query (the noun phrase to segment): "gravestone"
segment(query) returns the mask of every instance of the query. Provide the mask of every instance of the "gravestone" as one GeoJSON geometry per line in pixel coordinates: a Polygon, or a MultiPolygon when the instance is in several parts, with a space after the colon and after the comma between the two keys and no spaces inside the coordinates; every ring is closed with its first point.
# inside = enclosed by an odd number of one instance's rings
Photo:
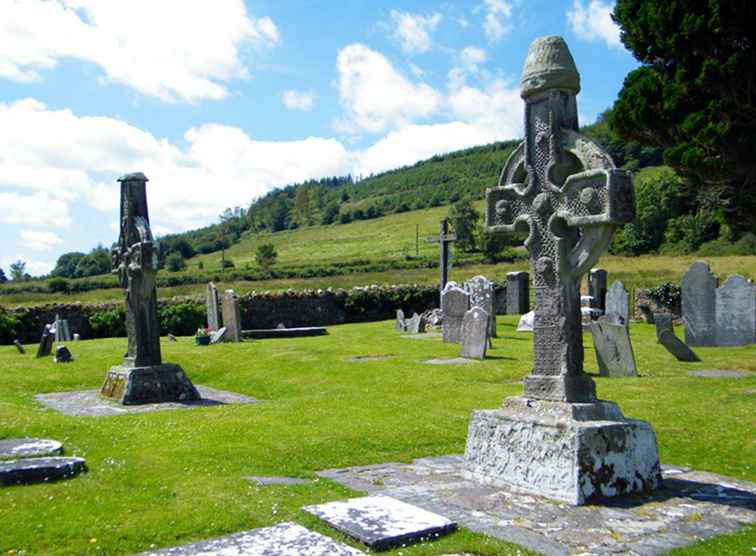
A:
{"type": "Polygon", "coordinates": [[[407,326],[404,313],[402,309],[398,309],[396,313],[395,331],[403,332],[407,330],[407,326]]]}
{"type": "Polygon", "coordinates": [[[220,329],[221,323],[219,312],[219,301],[217,288],[213,282],[208,282],[206,289],[206,303],[207,325],[210,330],[216,331],[220,329]]]}
{"type": "Polygon", "coordinates": [[[496,315],[507,315],[507,289],[505,284],[503,287],[498,287],[494,289],[494,306],[496,315]]]}
{"type": "Polygon", "coordinates": [[[592,323],[591,332],[600,375],[608,377],[638,376],[635,359],[627,325],[614,323],[604,315],[592,323]]]}
{"type": "Polygon", "coordinates": [[[674,336],[674,328],[673,315],[670,313],[653,313],[653,318],[655,326],[656,332],[657,343],[659,343],[662,332],[667,331],[671,332],[674,336]]]}
{"type": "Polygon", "coordinates": [[[711,272],[707,262],[697,260],[683,276],[681,287],[682,319],[685,327],[685,344],[692,346],[716,346],[716,291],[718,283],[717,277],[711,272]]]}
{"type": "Polygon", "coordinates": [[[593,499],[652,490],[660,484],[661,476],[655,433],[648,423],[625,418],[616,403],[597,400],[594,380],[584,372],[579,281],[607,248],[617,227],[634,219],[633,186],[629,174],[616,169],[608,154],[595,142],[579,134],[576,98],[581,80],[563,38],[554,36],[537,38],[530,47],[523,72],[521,95],[525,101],[525,139],[511,154],[501,174],[499,186],[486,191],[486,232],[494,233],[528,232],[527,244],[535,293],[533,370],[524,380],[524,396],[506,399],[499,409],[474,412],[470,423],[465,454],[465,476],[484,483],[506,485],[573,504],[583,504],[593,499]]]}
{"type": "Polygon", "coordinates": [[[494,307],[494,292],[493,283],[484,276],[479,275],[465,281],[464,288],[469,294],[470,298],[470,307],[480,307],[485,311],[489,319],[489,337],[497,337],[496,330],[496,323],[494,307]]]}
{"type": "Polygon", "coordinates": [[[606,295],[605,310],[605,314],[610,322],[616,324],[629,325],[629,293],[625,288],[622,282],[618,281],[614,281],[608,290],[606,295]]]}
{"type": "Polygon", "coordinates": [[[70,478],[86,470],[86,464],[84,459],[76,457],[40,457],[36,458],[0,461],[0,484],[7,485],[29,484],[43,482],[48,482],[70,478]]]}
{"type": "Polygon", "coordinates": [[[25,349],[22,343],[17,339],[13,342],[20,355],[21,354],[26,354],[25,349]]]}
{"type": "Polygon", "coordinates": [[[69,349],[64,345],[60,345],[56,348],[56,352],[54,358],[54,362],[59,363],[67,363],[73,361],[73,357],[69,349]]]}
{"type": "Polygon", "coordinates": [[[213,331],[210,335],[210,344],[216,344],[225,341],[227,333],[227,328],[222,326],[219,330],[213,331]]]}
{"type": "Polygon", "coordinates": [[[673,331],[667,330],[662,330],[659,336],[659,343],[679,361],[686,362],[696,362],[701,360],[694,351],[675,335],[673,331]]]}
{"type": "Polygon", "coordinates": [[[73,335],[73,341],[80,341],[81,339],[81,335],[77,333],[76,333],[74,334],[73,335]]]}
{"type": "Polygon", "coordinates": [[[240,302],[238,297],[232,289],[225,291],[222,301],[222,315],[224,326],[226,329],[226,341],[237,342],[242,342],[242,327],[240,306],[240,302]]]}
{"type": "Polygon", "coordinates": [[[167,336],[169,341],[172,342],[178,342],[178,338],[173,334],[169,333],[167,336]]]}
{"type": "Polygon", "coordinates": [[[477,359],[484,360],[489,340],[489,316],[485,310],[478,306],[474,306],[466,312],[462,323],[460,341],[461,346],[460,351],[460,357],[477,359]]]}
{"type": "Polygon", "coordinates": [[[407,332],[410,334],[418,334],[425,333],[426,329],[426,323],[424,319],[420,314],[414,313],[412,317],[407,321],[407,332]]]}
{"type": "Polygon", "coordinates": [[[530,277],[528,272],[520,271],[522,272],[507,272],[507,314],[524,314],[529,312],[529,281],[530,277]]]}
{"type": "Polygon", "coordinates": [[[534,332],[534,311],[530,311],[520,317],[516,330],[519,332],[534,332]]]}
{"type": "Polygon", "coordinates": [[[607,288],[608,274],[605,269],[598,268],[590,269],[589,278],[589,294],[594,298],[596,305],[593,307],[603,312],[606,310],[606,300],[607,288]]]}
{"type": "Polygon", "coordinates": [[[48,324],[44,327],[43,331],[38,348],[36,356],[37,358],[49,356],[51,354],[54,341],[54,335],[51,330],[52,326],[48,324]]]}
{"type": "Polygon", "coordinates": [[[439,290],[443,291],[448,281],[449,272],[451,264],[449,245],[454,242],[457,238],[456,234],[450,234],[448,231],[448,219],[442,219],[440,223],[440,231],[439,236],[429,238],[428,241],[435,243],[439,243],[440,247],[440,258],[439,262],[440,282],[439,290]]]}
{"type": "Polygon", "coordinates": [[[62,453],[62,444],[57,441],[48,439],[26,438],[10,439],[0,440],[0,460],[41,457],[57,456],[62,453]]]}
{"type": "Polygon", "coordinates": [[[460,343],[460,338],[462,327],[462,322],[467,311],[470,305],[470,298],[469,294],[454,282],[449,282],[441,293],[441,308],[443,315],[442,327],[443,331],[443,342],[448,343],[460,343]]]}
{"type": "Polygon", "coordinates": [[[721,346],[738,346],[756,343],[756,285],[739,275],[731,275],[716,291],[716,345],[721,346]]]}
{"type": "Polygon", "coordinates": [[[157,306],[156,277],[158,269],[158,253],[150,228],[146,192],[147,179],[142,172],[123,176],[118,180],[121,184],[119,241],[112,253],[112,263],[125,294],[126,327],[128,339],[127,351],[122,364],[113,367],[108,371],[99,395],[126,405],[180,401],[199,400],[200,394],[178,364],[162,363],[157,306]]]}

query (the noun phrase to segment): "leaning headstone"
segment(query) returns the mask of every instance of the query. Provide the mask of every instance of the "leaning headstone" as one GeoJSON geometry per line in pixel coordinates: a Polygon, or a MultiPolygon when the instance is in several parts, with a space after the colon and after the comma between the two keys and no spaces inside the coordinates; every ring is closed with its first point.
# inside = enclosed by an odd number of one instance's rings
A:
{"type": "Polygon", "coordinates": [[[214,344],[219,343],[225,341],[227,333],[227,327],[221,327],[220,329],[210,333],[210,344],[214,344]]]}
{"type": "Polygon", "coordinates": [[[716,342],[718,346],[738,346],[756,343],[756,285],[739,275],[731,275],[716,291],[716,342]]]}
{"type": "Polygon", "coordinates": [[[656,332],[657,343],[659,343],[662,332],[667,331],[671,332],[674,336],[674,328],[673,315],[670,313],[653,313],[653,318],[655,326],[656,332]]]}
{"type": "Polygon", "coordinates": [[[711,272],[708,264],[703,261],[696,261],[683,276],[681,287],[682,317],[685,328],[685,344],[692,346],[716,346],[716,291],[718,283],[717,277],[711,272]]]}
{"type": "Polygon", "coordinates": [[[73,361],[73,357],[69,349],[64,345],[60,345],[56,348],[56,352],[54,358],[54,362],[59,363],[67,363],[73,361]]]}
{"type": "Polygon", "coordinates": [[[219,311],[219,301],[217,288],[213,282],[208,282],[206,289],[206,303],[207,325],[210,330],[218,330],[221,326],[219,311]]]}
{"type": "Polygon", "coordinates": [[[612,323],[606,316],[602,316],[592,323],[591,332],[600,375],[608,377],[638,376],[634,354],[629,334],[629,330],[626,325],[612,323]]]}
{"type": "Polygon", "coordinates": [[[606,307],[607,282],[608,276],[607,270],[600,268],[593,268],[589,274],[589,293],[594,299],[596,304],[595,308],[603,312],[605,311],[606,307]]]}
{"type": "Polygon", "coordinates": [[[85,460],[77,457],[43,457],[36,458],[0,461],[0,484],[9,485],[28,484],[53,481],[70,478],[86,470],[85,460]]]}
{"type": "Polygon", "coordinates": [[[484,360],[489,341],[489,316],[485,310],[478,306],[474,306],[466,312],[463,320],[460,341],[460,356],[466,358],[477,359],[484,360]]]}
{"type": "Polygon", "coordinates": [[[178,338],[174,335],[170,333],[167,336],[169,341],[172,342],[178,342],[178,338]]]}
{"type": "Polygon", "coordinates": [[[608,290],[606,295],[605,310],[605,314],[608,320],[614,324],[629,325],[629,293],[625,288],[622,282],[618,281],[614,281],[608,290]]]}
{"type": "Polygon", "coordinates": [[[141,172],[121,177],[120,228],[119,241],[112,254],[113,268],[118,273],[120,285],[125,292],[126,329],[128,338],[127,351],[121,365],[114,366],[108,371],[99,395],[125,405],[200,400],[200,394],[178,364],[162,363],[157,305],[156,279],[158,268],[157,246],[153,239],[150,227],[146,194],[146,177],[141,172]]]}
{"type": "Polygon", "coordinates": [[[576,96],[580,89],[580,78],[563,38],[553,36],[537,38],[529,48],[521,84],[521,95],[525,101],[525,139],[511,154],[501,174],[499,186],[486,190],[486,231],[495,234],[529,231],[527,243],[535,295],[533,371],[524,379],[524,395],[506,399],[498,410],[476,411],[471,418],[465,453],[465,477],[510,487],[573,504],[584,504],[593,499],[653,490],[662,482],[655,432],[647,422],[625,418],[617,404],[597,399],[594,380],[584,372],[579,283],[582,277],[598,260],[618,226],[634,220],[634,199],[631,175],[615,167],[610,157],[597,143],[579,133],[576,96]]]}
{"type": "Polygon", "coordinates": [[[426,329],[426,323],[422,316],[416,313],[414,313],[412,317],[407,321],[407,332],[410,334],[418,334],[425,333],[426,329]]]}
{"type": "Polygon", "coordinates": [[[464,288],[469,294],[470,298],[470,307],[480,307],[485,311],[489,319],[489,337],[497,337],[496,330],[496,321],[494,307],[494,290],[492,282],[483,276],[479,275],[465,281],[464,288]]]}
{"type": "Polygon", "coordinates": [[[529,272],[507,272],[507,289],[506,287],[507,305],[506,310],[507,314],[524,314],[529,312],[529,272]]]}
{"type": "Polygon", "coordinates": [[[40,341],[37,352],[36,357],[45,357],[51,354],[54,341],[54,333],[51,331],[53,326],[49,325],[45,325],[40,341]]]}
{"type": "Polygon", "coordinates": [[[448,282],[441,294],[441,307],[443,314],[443,342],[448,343],[459,343],[462,326],[462,322],[470,304],[470,297],[468,293],[453,282],[448,282]]]}
{"type": "Polygon", "coordinates": [[[22,343],[17,339],[13,342],[15,346],[20,354],[25,354],[25,349],[22,343]]]}
{"type": "Polygon", "coordinates": [[[242,329],[240,305],[239,297],[234,292],[234,290],[230,289],[225,291],[222,301],[223,324],[226,329],[226,341],[237,342],[242,342],[242,329]]]}
{"type": "Polygon", "coordinates": [[[695,352],[674,334],[674,332],[667,330],[663,330],[659,337],[659,343],[663,345],[678,361],[687,362],[695,362],[700,361],[700,359],[695,352]]]}
{"type": "Polygon", "coordinates": [[[404,313],[402,309],[396,309],[396,315],[395,330],[401,332],[405,332],[407,328],[407,325],[404,313]]]}

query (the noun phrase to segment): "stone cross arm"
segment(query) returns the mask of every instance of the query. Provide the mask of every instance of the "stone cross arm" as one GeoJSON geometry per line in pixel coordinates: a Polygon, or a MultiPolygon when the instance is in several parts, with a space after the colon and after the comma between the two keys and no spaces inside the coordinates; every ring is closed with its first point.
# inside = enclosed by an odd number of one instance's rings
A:
{"type": "Polygon", "coordinates": [[[457,236],[454,232],[450,234],[446,234],[442,236],[431,236],[427,238],[427,242],[431,243],[452,242],[457,240],[457,236]]]}

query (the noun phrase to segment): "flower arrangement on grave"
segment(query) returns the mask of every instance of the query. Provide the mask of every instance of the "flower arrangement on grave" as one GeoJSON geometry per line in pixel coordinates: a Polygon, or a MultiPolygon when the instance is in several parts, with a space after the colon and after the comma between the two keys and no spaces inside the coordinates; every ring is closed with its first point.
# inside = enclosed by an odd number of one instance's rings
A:
{"type": "Polygon", "coordinates": [[[195,343],[198,345],[208,345],[210,342],[210,332],[211,332],[209,328],[203,328],[201,327],[197,329],[195,336],[195,343]]]}

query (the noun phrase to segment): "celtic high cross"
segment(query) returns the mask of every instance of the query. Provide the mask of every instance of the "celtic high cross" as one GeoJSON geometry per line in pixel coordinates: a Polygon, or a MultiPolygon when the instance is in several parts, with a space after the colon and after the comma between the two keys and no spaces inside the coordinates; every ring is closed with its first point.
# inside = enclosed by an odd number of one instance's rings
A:
{"type": "Polygon", "coordinates": [[[634,220],[633,190],[629,175],[616,169],[608,155],[596,144],[579,134],[576,97],[580,89],[580,78],[569,50],[562,37],[550,36],[537,39],[532,45],[526,60],[521,83],[521,95],[525,102],[525,139],[509,158],[502,172],[498,187],[488,189],[486,200],[486,227],[493,233],[521,231],[530,232],[525,244],[529,252],[535,297],[534,340],[534,368],[525,380],[524,396],[528,398],[574,402],[596,401],[595,382],[583,372],[583,353],[579,282],[582,275],[591,268],[607,247],[617,226],[634,220]]]}

